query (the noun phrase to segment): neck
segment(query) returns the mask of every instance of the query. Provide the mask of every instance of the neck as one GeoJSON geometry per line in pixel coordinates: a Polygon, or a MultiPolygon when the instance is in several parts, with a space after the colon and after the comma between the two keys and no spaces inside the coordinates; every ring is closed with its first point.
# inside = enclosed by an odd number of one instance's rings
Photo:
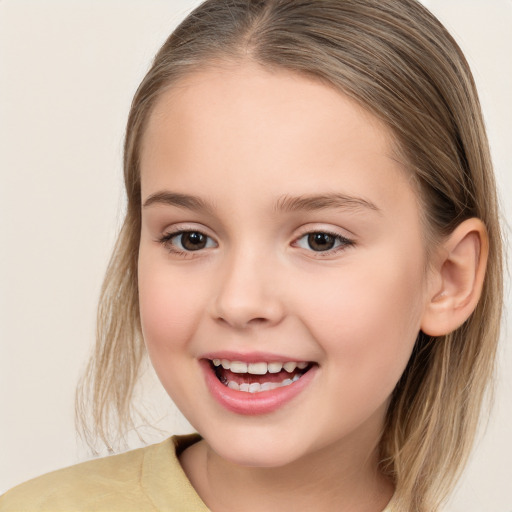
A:
{"type": "Polygon", "coordinates": [[[378,450],[377,443],[340,442],[309,454],[289,464],[279,467],[248,467],[235,464],[220,457],[203,441],[191,447],[182,454],[181,461],[184,469],[196,490],[212,512],[227,512],[243,510],[247,512],[263,512],[279,510],[309,511],[368,512],[382,512],[391,498],[394,486],[378,470],[378,450]]]}

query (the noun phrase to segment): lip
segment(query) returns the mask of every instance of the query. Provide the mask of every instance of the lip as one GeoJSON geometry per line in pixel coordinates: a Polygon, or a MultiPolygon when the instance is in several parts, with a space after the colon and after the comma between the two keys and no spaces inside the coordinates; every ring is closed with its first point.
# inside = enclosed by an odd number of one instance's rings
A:
{"type": "MultiPolygon", "coordinates": [[[[318,369],[318,365],[314,365],[298,380],[290,385],[266,391],[255,393],[233,390],[221,383],[211,368],[210,355],[199,361],[208,389],[215,400],[226,409],[232,412],[243,415],[259,415],[268,414],[277,410],[292,400],[298,395],[312,382],[318,369]]],[[[254,353],[245,355],[225,352],[212,354],[212,358],[226,359],[246,362],[271,361],[297,361],[292,358],[283,358],[279,355],[273,354],[254,353]]]]}
{"type": "Polygon", "coordinates": [[[216,359],[226,359],[230,361],[237,361],[249,363],[264,362],[286,362],[290,361],[299,362],[311,362],[303,359],[297,359],[292,356],[288,356],[280,354],[261,352],[253,352],[244,354],[231,351],[219,351],[203,354],[200,359],[207,359],[211,360],[216,359]]]}

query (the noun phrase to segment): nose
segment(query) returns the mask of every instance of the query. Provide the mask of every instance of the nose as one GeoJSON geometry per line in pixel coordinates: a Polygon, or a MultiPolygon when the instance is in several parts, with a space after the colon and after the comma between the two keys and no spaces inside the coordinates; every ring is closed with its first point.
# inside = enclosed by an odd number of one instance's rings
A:
{"type": "Polygon", "coordinates": [[[216,321],[230,326],[236,329],[244,329],[257,326],[273,326],[279,324],[283,318],[285,313],[284,303],[276,285],[278,269],[272,262],[251,251],[243,251],[224,261],[224,268],[218,273],[218,281],[217,292],[213,298],[211,310],[212,316],[216,321]]]}

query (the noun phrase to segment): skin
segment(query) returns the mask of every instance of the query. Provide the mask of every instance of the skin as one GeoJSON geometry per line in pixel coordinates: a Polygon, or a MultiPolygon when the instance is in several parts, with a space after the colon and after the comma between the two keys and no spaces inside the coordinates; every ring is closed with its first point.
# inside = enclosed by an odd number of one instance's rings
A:
{"type": "Polygon", "coordinates": [[[163,192],[192,195],[211,205],[208,210],[169,204],[155,199],[143,208],[139,261],[139,289],[142,326],[150,358],[165,389],[204,440],[182,453],[181,464],[202,499],[213,511],[245,510],[327,510],[373,512],[383,511],[393,492],[392,484],[379,474],[377,449],[390,396],[407,363],[434,290],[441,281],[429,278],[417,195],[407,179],[407,172],[392,155],[390,133],[376,118],[337,91],[311,79],[283,71],[272,72],[249,62],[210,66],[182,80],[161,96],[151,116],[143,140],[141,164],[142,202],[163,192]],[[228,350],[243,354],[259,351],[285,355],[291,360],[314,361],[319,366],[313,380],[298,396],[270,415],[248,416],[228,411],[210,396],[198,362],[206,353],[216,350],[228,350]],[[276,208],[282,198],[313,195],[341,194],[356,199],[314,210],[303,206],[291,211],[276,208]],[[162,244],[161,238],[179,229],[202,232],[209,237],[205,249],[185,252],[179,236],[162,244]],[[328,251],[313,251],[305,235],[312,232],[333,233],[349,240],[328,251]]]}

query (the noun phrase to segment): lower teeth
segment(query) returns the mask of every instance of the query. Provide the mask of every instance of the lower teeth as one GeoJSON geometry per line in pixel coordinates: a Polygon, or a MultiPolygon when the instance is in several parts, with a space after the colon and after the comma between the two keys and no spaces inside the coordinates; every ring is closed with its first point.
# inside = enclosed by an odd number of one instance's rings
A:
{"type": "Polygon", "coordinates": [[[281,382],[265,382],[261,384],[256,382],[257,383],[245,383],[239,384],[234,381],[228,381],[226,385],[231,389],[239,391],[253,393],[257,393],[274,389],[287,386],[300,379],[300,375],[296,375],[291,379],[286,379],[281,382]]]}

